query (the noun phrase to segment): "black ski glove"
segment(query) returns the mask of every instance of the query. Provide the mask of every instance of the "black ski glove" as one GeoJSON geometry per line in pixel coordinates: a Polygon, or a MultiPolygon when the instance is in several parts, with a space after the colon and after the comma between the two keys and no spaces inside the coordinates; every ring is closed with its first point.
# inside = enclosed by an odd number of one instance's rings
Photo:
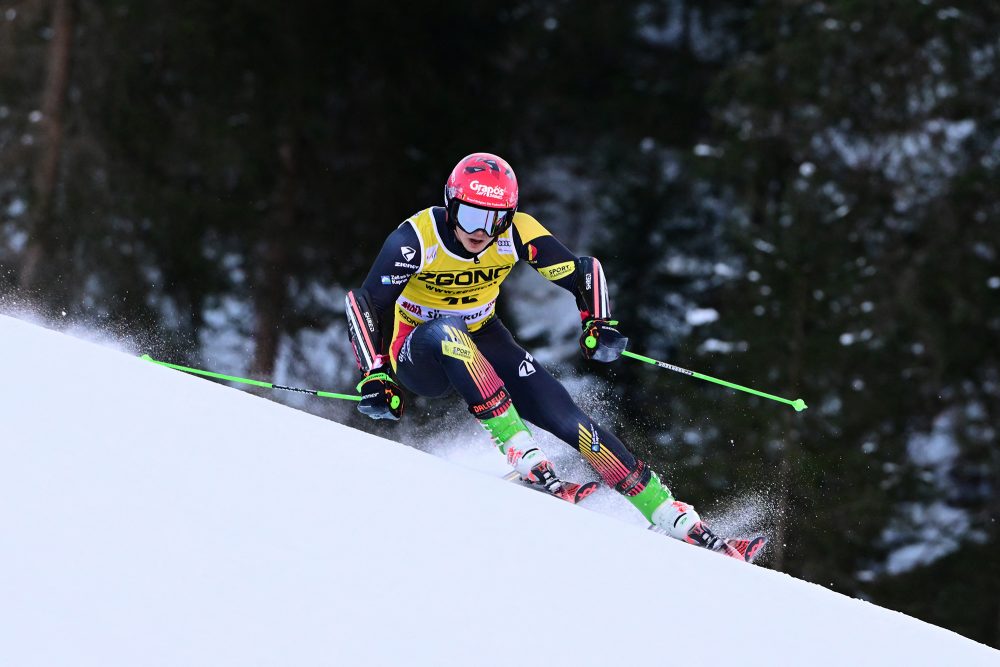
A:
{"type": "Polygon", "coordinates": [[[628,338],[622,335],[615,327],[619,321],[598,318],[586,320],[583,324],[583,331],[580,338],[580,343],[582,354],[585,358],[607,363],[618,359],[627,346],[628,338]]]}
{"type": "Polygon", "coordinates": [[[363,396],[358,406],[358,410],[373,419],[377,420],[382,419],[399,420],[403,412],[404,407],[402,394],[398,385],[392,376],[377,369],[372,369],[357,386],[357,391],[363,396]]]}

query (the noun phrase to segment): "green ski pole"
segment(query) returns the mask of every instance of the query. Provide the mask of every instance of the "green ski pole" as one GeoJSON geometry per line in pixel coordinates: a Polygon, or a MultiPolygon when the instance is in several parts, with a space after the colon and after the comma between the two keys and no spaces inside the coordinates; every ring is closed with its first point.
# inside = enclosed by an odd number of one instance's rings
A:
{"type": "Polygon", "coordinates": [[[310,394],[320,397],[357,401],[361,400],[360,396],[285,386],[261,381],[226,375],[178,365],[154,359],[149,354],[143,354],[141,359],[163,366],[188,373],[265,388],[310,394]]]}
{"type": "Polygon", "coordinates": [[[689,370],[631,352],[626,350],[622,352],[623,355],[662,368],[738,390],[790,405],[797,411],[804,411],[807,407],[803,399],[792,400],[766,393],[689,370]]]}

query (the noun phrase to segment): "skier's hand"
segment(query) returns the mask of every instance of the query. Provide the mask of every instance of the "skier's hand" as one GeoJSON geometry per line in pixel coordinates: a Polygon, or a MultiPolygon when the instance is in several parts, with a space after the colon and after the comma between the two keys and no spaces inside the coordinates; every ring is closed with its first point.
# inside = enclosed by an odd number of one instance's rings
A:
{"type": "Polygon", "coordinates": [[[581,351],[585,359],[591,359],[605,363],[617,360],[626,348],[628,339],[614,327],[619,323],[615,320],[599,319],[588,319],[583,322],[583,331],[580,338],[581,351]]]}
{"type": "Polygon", "coordinates": [[[382,419],[399,420],[403,412],[404,407],[402,394],[398,385],[392,376],[375,368],[366,375],[358,385],[357,390],[363,397],[358,406],[358,410],[373,419],[377,420],[382,419]]]}

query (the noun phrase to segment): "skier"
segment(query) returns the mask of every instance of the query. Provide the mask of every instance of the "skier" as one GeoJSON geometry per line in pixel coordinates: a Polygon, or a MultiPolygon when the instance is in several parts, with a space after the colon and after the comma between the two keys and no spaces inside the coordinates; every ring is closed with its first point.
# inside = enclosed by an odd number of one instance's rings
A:
{"type": "Polygon", "coordinates": [[[428,207],[409,218],[388,236],[361,288],[349,291],[346,300],[349,334],[363,378],[357,387],[362,396],[358,409],[373,419],[400,419],[404,405],[398,382],[416,394],[439,398],[456,389],[522,480],[574,503],[581,495],[581,486],[561,479],[525,424],[526,420],[575,447],[608,485],[625,496],[660,533],[737,558],[750,560],[745,539],[728,544],[707,527],[692,506],[676,500],[654,472],[613,434],[582,411],[565,390],[527,351],[520,347],[494,311],[500,284],[519,260],[526,262],[545,278],[575,295],[582,319],[581,352],[586,359],[606,363],[618,360],[627,343],[611,313],[605,278],[600,262],[594,257],[577,257],[531,216],[518,210],[518,183],[508,162],[491,153],[474,153],[460,160],[451,173],[444,189],[444,207],[428,207]],[[392,311],[392,330],[383,336],[383,316],[392,311]]]}

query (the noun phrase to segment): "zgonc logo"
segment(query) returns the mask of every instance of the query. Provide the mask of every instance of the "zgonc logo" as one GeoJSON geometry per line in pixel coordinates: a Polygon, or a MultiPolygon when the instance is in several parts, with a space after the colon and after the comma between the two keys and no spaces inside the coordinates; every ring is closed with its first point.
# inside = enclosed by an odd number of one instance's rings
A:
{"type": "Polygon", "coordinates": [[[478,284],[484,282],[491,282],[499,279],[512,268],[512,265],[470,270],[458,272],[427,272],[416,274],[417,279],[422,282],[428,283],[438,286],[466,286],[478,284]]]}

